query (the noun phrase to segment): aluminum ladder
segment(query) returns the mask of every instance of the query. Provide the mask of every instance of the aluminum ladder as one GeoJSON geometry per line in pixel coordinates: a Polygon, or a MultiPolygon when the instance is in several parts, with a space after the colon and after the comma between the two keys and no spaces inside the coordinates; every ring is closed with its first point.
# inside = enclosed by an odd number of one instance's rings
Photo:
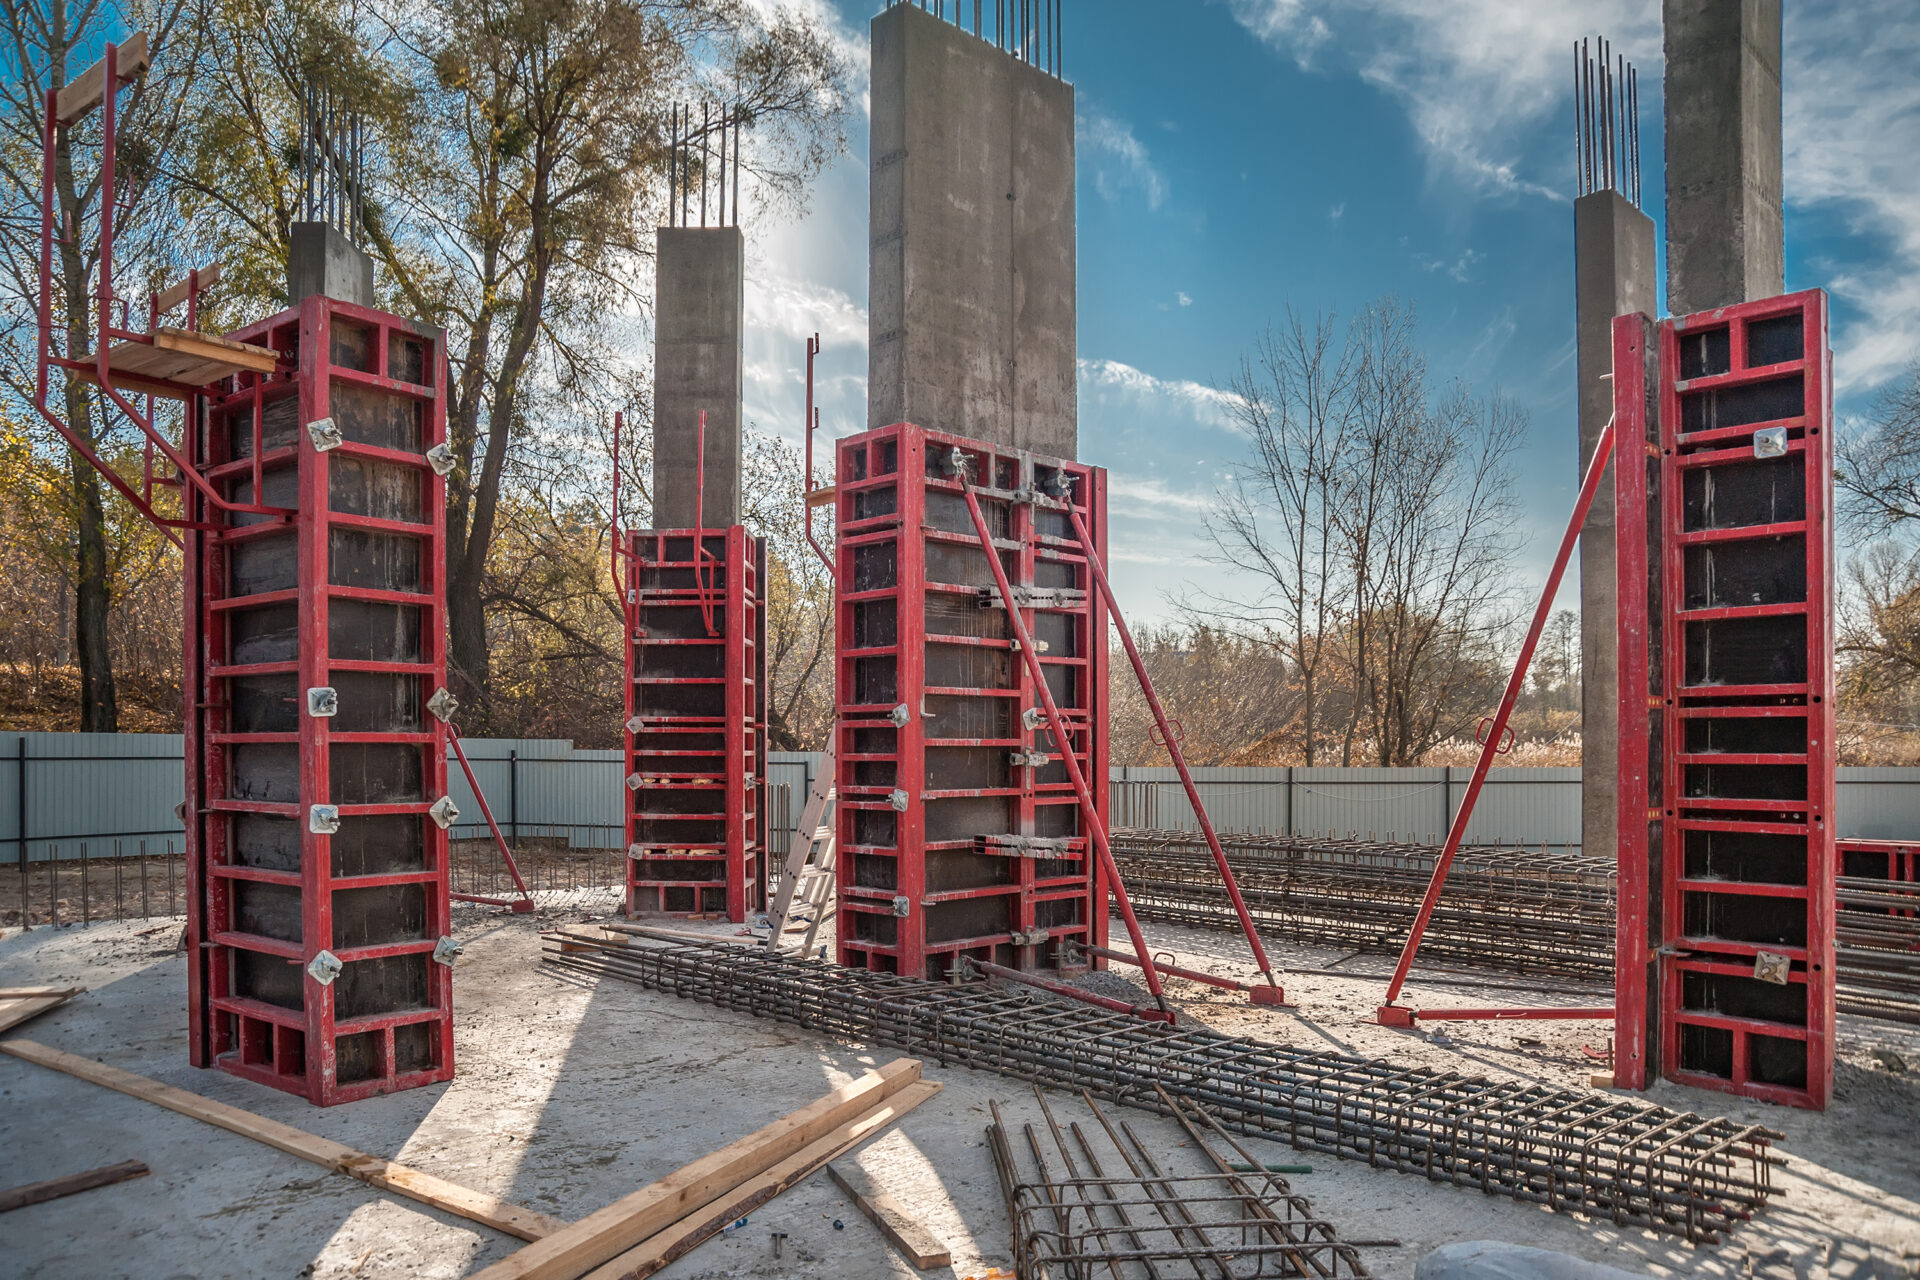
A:
{"type": "Polygon", "coordinates": [[[765,948],[771,953],[782,951],[784,937],[797,917],[806,927],[798,952],[805,956],[815,948],[818,930],[823,920],[834,914],[836,844],[833,815],[838,731],[835,725],[820,773],[812,782],[781,873],[774,903],[768,914],[770,929],[765,948]]]}

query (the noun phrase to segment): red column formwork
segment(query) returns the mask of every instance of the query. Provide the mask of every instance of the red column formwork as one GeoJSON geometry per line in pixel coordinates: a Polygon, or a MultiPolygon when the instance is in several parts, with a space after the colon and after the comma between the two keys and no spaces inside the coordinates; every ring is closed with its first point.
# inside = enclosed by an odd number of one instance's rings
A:
{"type": "Polygon", "coordinates": [[[1634,343],[1645,319],[1625,316],[1616,326],[1616,418],[1623,436],[1657,465],[1619,468],[1622,789],[1616,1079],[1639,1088],[1658,1077],[1792,1105],[1823,1108],[1830,1099],[1834,1002],[1834,926],[1831,389],[1825,294],[1809,291],[1661,322],[1654,396],[1646,396],[1634,343]]]}
{"type": "Polygon", "coordinates": [[[1106,541],[1104,471],[897,423],[842,440],[836,461],[836,661],[839,960],[844,964],[915,977],[942,977],[960,954],[1022,970],[1057,966],[1061,941],[1106,945],[1108,886],[1081,821],[1076,794],[1052,742],[965,500],[962,476],[974,486],[1045,673],[1104,824],[1107,804],[1107,618],[1060,495],[1070,492],[1101,555],[1106,541]]]}
{"type": "Polygon", "coordinates": [[[445,668],[444,502],[445,354],[441,332],[375,311],[315,296],[232,337],[280,351],[294,370],[233,377],[208,398],[205,418],[188,426],[189,455],[230,499],[290,508],[292,516],[226,515],[184,487],[192,521],[185,544],[190,1014],[193,1059],[328,1105],[453,1077],[449,933],[446,756],[438,709],[445,668]]]}
{"type": "Polygon", "coordinates": [[[766,907],[765,753],[766,749],[765,608],[765,544],[737,525],[722,529],[637,531],[627,535],[626,751],[627,763],[628,914],[720,914],[737,923],[766,907]]]}

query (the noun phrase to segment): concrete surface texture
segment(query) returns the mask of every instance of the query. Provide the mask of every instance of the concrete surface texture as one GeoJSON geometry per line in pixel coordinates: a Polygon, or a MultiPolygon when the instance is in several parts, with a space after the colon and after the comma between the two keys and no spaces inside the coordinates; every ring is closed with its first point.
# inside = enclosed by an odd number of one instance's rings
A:
{"type": "Polygon", "coordinates": [[[372,259],[330,224],[322,222],[293,222],[290,228],[288,262],[289,304],[296,304],[307,297],[316,295],[367,307],[375,306],[372,259]]]}
{"type": "Polygon", "coordinates": [[[1666,218],[1668,311],[1675,316],[1779,294],[1784,291],[1782,112],[1782,0],[1664,0],[1666,218]]]}
{"type": "MultiPolygon", "coordinates": [[[[1614,318],[1624,314],[1658,314],[1655,226],[1652,220],[1616,191],[1602,189],[1574,202],[1578,443],[1578,475],[1585,474],[1599,436],[1613,413],[1612,330],[1614,318]]],[[[1619,727],[1614,467],[1610,465],[1588,514],[1579,545],[1581,644],[1581,829],[1585,851],[1610,860],[1616,855],[1619,727]]]]}
{"type": "Polygon", "coordinates": [[[657,230],[652,528],[692,528],[696,521],[700,412],[706,413],[704,499],[697,512],[707,528],[723,528],[738,522],[741,466],[744,282],[744,237],[738,227],[664,227],[657,230]]]}
{"type": "Polygon", "coordinates": [[[1064,458],[1076,457],[1077,422],[1074,92],[1070,85],[915,7],[898,5],[872,21],[869,427],[902,421],[1064,458]]]}
{"type": "MultiPolygon", "coordinates": [[[[15,933],[0,942],[0,986],[85,984],[91,991],[14,1033],[172,1083],[563,1218],[577,1218],[798,1107],[898,1051],[838,1044],[806,1032],[611,981],[595,982],[539,966],[538,922],[461,907],[456,985],[458,1075],[452,1083],[326,1110],[187,1062],[177,924],[135,924],[15,933]]],[[[31,1278],[250,1277],[382,1280],[462,1276],[513,1251],[511,1239],[159,1108],[8,1057],[0,1057],[0,1138],[10,1186],[132,1158],[151,1165],[151,1177],[12,1212],[0,1221],[0,1273],[31,1278]]],[[[1399,1242],[1362,1251],[1373,1275],[1405,1278],[1434,1246],[1473,1239],[1526,1244],[1653,1275],[1859,1280],[1911,1275],[1904,1251],[1920,1251],[1920,1167],[1914,1159],[1920,1076],[1876,1063],[1920,1060],[1913,1038],[1888,1040],[1885,1027],[1842,1021],[1844,1062],[1834,1110],[1821,1117],[1663,1085],[1652,1097],[1667,1106],[1736,1116],[1785,1130],[1782,1198],[1724,1245],[1705,1248],[1261,1141],[1248,1144],[1264,1160],[1312,1165],[1290,1182],[1345,1239],[1399,1242]]],[[[822,1172],[659,1274],[674,1280],[732,1277],[967,1277],[1010,1266],[1006,1216],[984,1137],[988,1099],[999,1099],[1013,1125],[1041,1120],[1029,1086],[1014,1079],[926,1063],[944,1091],[852,1157],[954,1251],[954,1266],[916,1274],[822,1172]],[[772,1258],[772,1232],[787,1233],[782,1260],[772,1258]]],[[[1211,987],[1169,982],[1186,1015],[1230,1032],[1558,1085],[1584,1081],[1593,1066],[1579,1046],[1605,1043],[1605,1028],[1586,1024],[1449,1024],[1441,1035],[1394,1032],[1368,1022],[1379,979],[1300,975],[1286,983],[1301,1012],[1255,1008],[1211,987]]],[[[1251,967],[1236,936],[1154,926],[1149,942],[1191,964],[1244,977],[1251,967]]],[[[1197,1158],[1172,1120],[1113,1107],[1175,1164],[1197,1158]]],[[[1410,992],[1477,1004],[1525,998],[1501,991],[1420,990],[1418,968],[1410,992]]],[[[1281,963],[1327,968],[1338,955],[1275,944],[1281,963]]],[[[1086,1123],[1077,1098],[1053,1092],[1051,1106],[1086,1123]]],[[[1341,966],[1383,970],[1378,957],[1341,966]]]]}

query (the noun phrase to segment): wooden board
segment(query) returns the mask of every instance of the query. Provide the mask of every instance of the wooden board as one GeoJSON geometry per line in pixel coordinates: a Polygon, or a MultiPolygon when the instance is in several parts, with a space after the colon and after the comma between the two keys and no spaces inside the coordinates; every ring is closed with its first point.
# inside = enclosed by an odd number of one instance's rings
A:
{"type": "Polygon", "coordinates": [[[0,1052],[127,1094],[255,1140],[289,1154],[525,1240],[537,1240],[566,1228],[563,1222],[496,1197],[372,1155],[246,1111],[125,1071],[25,1040],[0,1041],[0,1052]]]}
{"type": "MultiPolygon", "coordinates": [[[[191,292],[193,276],[189,276],[157,294],[154,301],[157,309],[162,315],[187,300],[191,292]]],[[[213,288],[219,282],[222,272],[221,264],[217,262],[198,270],[198,285],[203,293],[213,288]]]]}
{"type": "Polygon", "coordinates": [[[897,1249],[919,1270],[951,1265],[951,1250],[911,1217],[892,1195],[883,1190],[856,1164],[842,1162],[827,1165],[830,1176],[897,1249]]]}
{"type": "MultiPolygon", "coordinates": [[[[105,80],[105,61],[103,57],[58,91],[56,99],[56,115],[60,125],[69,125],[102,103],[105,80]]],[[[143,30],[135,33],[119,46],[116,57],[117,79],[124,83],[132,80],[147,69],[150,59],[148,37],[143,30]]]]}
{"type": "Polygon", "coordinates": [[[2,1213],[147,1175],[151,1171],[143,1162],[127,1161],[121,1163],[0,1191],[0,1213],[2,1213]]]}
{"type": "Polygon", "coordinates": [[[845,1124],[860,1119],[919,1079],[921,1063],[914,1059],[898,1059],[859,1078],[747,1136],[693,1162],[479,1272],[473,1280],[571,1280],[611,1260],[708,1205],[845,1124]]]}
{"type": "Polygon", "coordinates": [[[129,340],[115,344],[109,351],[110,376],[115,386],[127,390],[181,397],[180,387],[199,388],[239,372],[271,373],[277,366],[278,356],[271,349],[198,332],[161,325],[153,331],[151,342],[129,340]]]}
{"type": "Polygon", "coordinates": [[[880,1108],[837,1129],[756,1178],[749,1180],[704,1208],[650,1238],[585,1276],[582,1280],[640,1280],[655,1273],[800,1182],[871,1137],[940,1091],[940,1084],[922,1080],[902,1090],[880,1108]]]}
{"type": "Polygon", "coordinates": [[[0,989],[0,1034],[62,1004],[86,989],[77,987],[56,989],[48,988],[24,988],[0,989]]]}

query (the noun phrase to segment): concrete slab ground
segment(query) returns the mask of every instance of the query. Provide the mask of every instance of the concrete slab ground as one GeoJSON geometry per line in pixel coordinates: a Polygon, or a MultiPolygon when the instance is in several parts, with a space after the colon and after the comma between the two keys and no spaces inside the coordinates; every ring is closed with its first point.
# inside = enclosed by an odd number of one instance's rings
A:
{"type": "MultiPolygon", "coordinates": [[[[611,981],[596,983],[539,966],[538,922],[462,909],[456,987],[458,1077],[450,1084],[328,1110],[187,1063],[177,925],[154,922],[14,933],[0,941],[0,985],[86,985],[88,993],[14,1033],[216,1098],[564,1218],[577,1218],[790,1111],[897,1051],[855,1046],[611,981]]],[[[0,1216],[0,1277],[455,1278],[508,1254],[518,1242],[170,1112],[11,1058],[0,1057],[0,1183],[12,1186],[131,1158],[147,1162],[152,1176],[0,1216]]],[[[1778,1205],[1720,1247],[1704,1248],[1268,1144],[1249,1143],[1267,1159],[1311,1163],[1314,1172],[1290,1180],[1347,1239],[1400,1241],[1363,1251],[1374,1275],[1406,1278],[1423,1252],[1441,1243],[1482,1238],[1524,1243],[1664,1276],[1910,1277],[1920,1259],[1920,1073],[1884,1062],[1920,1063],[1920,1042],[1898,1029],[1852,1023],[1833,1110],[1821,1117],[1668,1087],[1653,1096],[1667,1105],[1765,1122],[1787,1133],[1778,1205]]],[[[954,1267],[925,1274],[958,1278],[1008,1266],[1007,1223],[984,1137],[988,1099],[999,1099],[1014,1123],[1039,1117],[1028,1085],[989,1073],[927,1066],[946,1090],[857,1154],[860,1163],[954,1251],[954,1267]]],[[[1255,1009],[1191,984],[1169,984],[1192,1016],[1228,1031],[1559,1084],[1583,1083],[1592,1066],[1578,1048],[1606,1034],[1589,1024],[1451,1024],[1442,1036],[1389,1031],[1364,1020],[1381,988],[1365,978],[1299,976],[1286,984],[1303,1013],[1255,1009]]],[[[910,1276],[914,1273],[822,1173],[660,1273],[668,1278],[910,1276]],[[772,1258],[771,1232],[788,1233],[783,1259],[772,1258]]],[[[1150,942],[1204,968],[1244,975],[1250,968],[1232,936],[1154,926],[1150,942]]],[[[1117,1108],[1174,1162],[1192,1158],[1171,1120],[1117,1108]]],[[[1330,967],[1337,954],[1275,946],[1282,965],[1330,967]]],[[[1449,1003],[1513,1000],[1513,992],[1446,990],[1449,1003]]],[[[1380,972],[1377,958],[1344,965],[1380,972]]]]}

